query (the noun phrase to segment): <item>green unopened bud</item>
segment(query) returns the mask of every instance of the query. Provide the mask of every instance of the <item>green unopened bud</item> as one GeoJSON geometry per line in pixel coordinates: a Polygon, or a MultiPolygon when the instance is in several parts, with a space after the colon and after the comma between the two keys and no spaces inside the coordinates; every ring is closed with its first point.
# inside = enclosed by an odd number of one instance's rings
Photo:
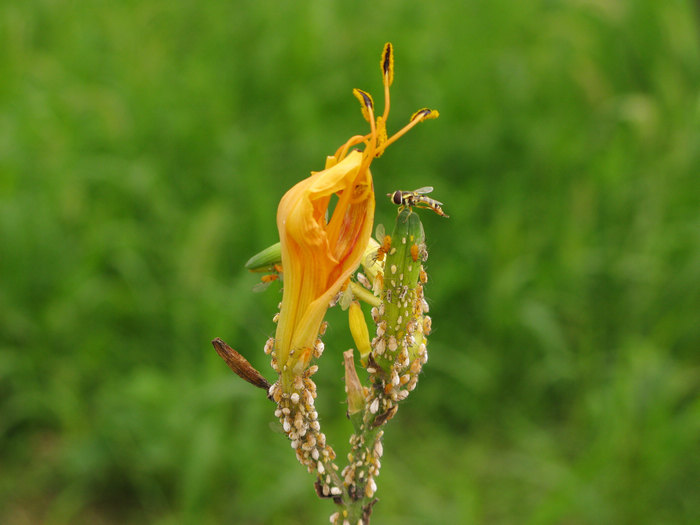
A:
{"type": "Polygon", "coordinates": [[[360,305],[358,301],[353,301],[348,309],[349,313],[349,322],[350,330],[361,359],[363,366],[366,366],[368,356],[371,350],[370,343],[369,334],[365,318],[360,305]]]}
{"type": "Polygon", "coordinates": [[[384,288],[382,294],[383,305],[382,314],[379,319],[373,354],[376,362],[386,374],[393,368],[404,369],[407,365],[399,363],[397,367],[392,366],[398,361],[407,361],[411,354],[415,355],[415,347],[423,342],[421,326],[423,311],[421,307],[422,295],[418,282],[422,271],[422,262],[426,255],[424,230],[418,215],[408,205],[398,214],[394,230],[391,236],[391,248],[386,257],[384,269],[384,288]]]}
{"type": "Polygon", "coordinates": [[[275,265],[281,263],[281,244],[278,242],[263,250],[249,259],[245,264],[245,268],[253,272],[267,272],[271,271],[275,265]]]}

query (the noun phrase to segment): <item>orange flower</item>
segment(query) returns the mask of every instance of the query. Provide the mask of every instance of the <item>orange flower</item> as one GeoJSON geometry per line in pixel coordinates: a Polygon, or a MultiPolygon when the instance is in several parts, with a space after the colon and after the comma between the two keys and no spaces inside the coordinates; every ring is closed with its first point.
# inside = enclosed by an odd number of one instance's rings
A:
{"type": "Polygon", "coordinates": [[[420,121],[437,116],[437,112],[425,109],[415,113],[408,125],[388,140],[385,125],[389,107],[388,91],[393,78],[393,57],[391,44],[385,44],[381,62],[385,91],[385,107],[383,115],[375,119],[373,102],[370,94],[354,89],[354,93],[361,103],[364,116],[372,128],[368,135],[351,137],[333,156],[327,158],[325,169],[296,184],[283,197],[278,207],[277,222],[280,236],[282,265],[284,272],[283,299],[277,328],[275,345],[277,362],[280,368],[283,390],[288,391],[293,377],[302,373],[313,357],[320,326],[330,303],[359,265],[371,235],[375,205],[373,182],[369,167],[373,159],[381,154],[387,146],[420,121]],[[327,220],[328,209],[332,195],[337,195],[337,202],[327,220]],[[349,151],[351,147],[365,143],[364,151],[349,151]]]}
{"type": "MultiPolygon", "coordinates": [[[[278,209],[277,222],[280,235],[284,284],[282,304],[276,335],[277,358],[280,368],[290,367],[295,375],[301,373],[311,358],[320,327],[330,302],[360,263],[372,229],[375,204],[371,173],[368,168],[370,162],[363,162],[363,154],[355,151],[336,164],[298,183],[283,196],[278,209]],[[330,199],[333,194],[338,194],[338,201],[328,222],[325,218],[330,199]]],[[[334,156],[328,163],[333,164],[334,156]]]]}

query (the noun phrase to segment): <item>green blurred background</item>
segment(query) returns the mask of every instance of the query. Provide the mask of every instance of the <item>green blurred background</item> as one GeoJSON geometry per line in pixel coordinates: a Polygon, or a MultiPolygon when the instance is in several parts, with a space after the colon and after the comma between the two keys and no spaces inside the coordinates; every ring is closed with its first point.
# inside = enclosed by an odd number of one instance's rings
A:
{"type": "MultiPolygon", "coordinates": [[[[372,165],[377,193],[432,185],[451,219],[423,213],[430,252],[428,297],[434,322],[429,361],[417,389],[387,429],[376,524],[691,524],[700,523],[700,183],[700,47],[697,5],[689,1],[622,0],[270,2],[133,0],[119,2],[3,1],[0,17],[0,524],[130,523],[325,524],[334,506],[315,497],[311,476],[298,465],[283,435],[274,432],[272,406],[259,392],[232,375],[208,342],[220,335],[271,377],[261,346],[273,332],[279,285],[254,295],[256,277],[242,270],[246,258],[276,240],[275,212],[279,198],[351,135],[367,130],[351,88],[368,89],[381,101],[379,56],[385,40],[395,43],[396,71],[389,128],[396,130],[420,106],[438,107],[442,118],[420,125],[372,165]]],[[[352,345],[342,311],[332,311],[319,380],[319,410],[330,440],[344,456],[350,428],[344,417],[341,352],[352,345]]],[[[390,224],[396,209],[380,197],[377,221],[390,224]]]]}

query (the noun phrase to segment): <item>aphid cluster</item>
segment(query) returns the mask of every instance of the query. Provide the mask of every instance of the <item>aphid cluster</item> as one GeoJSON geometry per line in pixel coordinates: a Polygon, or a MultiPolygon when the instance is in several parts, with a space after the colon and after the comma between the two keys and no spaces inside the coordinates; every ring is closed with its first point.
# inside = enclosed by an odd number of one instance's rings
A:
{"type": "MultiPolygon", "coordinates": [[[[407,206],[399,215],[393,235],[386,235],[378,249],[380,255],[374,259],[382,262],[382,271],[376,273],[373,287],[382,301],[370,311],[376,328],[367,365],[371,387],[366,389],[366,410],[359,429],[350,439],[351,451],[348,457],[348,465],[340,473],[351,497],[373,497],[376,490],[376,477],[379,473],[383,449],[381,444],[382,426],[396,414],[399,402],[406,399],[417,383],[419,374],[428,357],[425,336],[429,334],[432,320],[426,315],[428,307],[423,294],[423,285],[428,279],[422,264],[428,258],[422,227],[416,214],[407,206]]],[[[378,228],[378,234],[383,233],[383,228],[378,228]]]]}
{"type": "MultiPolygon", "coordinates": [[[[279,420],[285,433],[290,441],[291,447],[295,450],[297,459],[311,473],[317,473],[316,489],[321,497],[338,497],[342,492],[337,473],[338,468],[333,461],[337,455],[327,443],[325,434],[320,431],[320,425],[314,403],[317,396],[316,385],[310,377],[318,371],[318,365],[312,365],[293,377],[292,385],[286,389],[282,388],[279,380],[270,386],[268,397],[278,404],[274,414],[279,420]]],[[[264,348],[265,353],[271,356],[271,366],[279,374],[281,373],[274,348],[274,338],[268,338],[264,348]]],[[[323,353],[324,343],[318,337],[313,349],[301,349],[317,358],[323,353]]],[[[324,321],[320,331],[321,336],[325,331],[326,323],[324,321]]]]}

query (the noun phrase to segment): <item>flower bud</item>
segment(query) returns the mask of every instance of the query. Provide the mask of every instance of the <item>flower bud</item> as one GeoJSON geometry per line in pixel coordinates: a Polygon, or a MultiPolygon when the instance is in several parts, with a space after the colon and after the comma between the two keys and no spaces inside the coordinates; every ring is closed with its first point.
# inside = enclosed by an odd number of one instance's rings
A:
{"type": "Polygon", "coordinates": [[[348,309],[349,313],[349,324],[352,336],[359,353],[363,366],[366,364],[368,356],[371,350],[369,334],[364,314],[358,301],[353,301],[348,309]]]}

